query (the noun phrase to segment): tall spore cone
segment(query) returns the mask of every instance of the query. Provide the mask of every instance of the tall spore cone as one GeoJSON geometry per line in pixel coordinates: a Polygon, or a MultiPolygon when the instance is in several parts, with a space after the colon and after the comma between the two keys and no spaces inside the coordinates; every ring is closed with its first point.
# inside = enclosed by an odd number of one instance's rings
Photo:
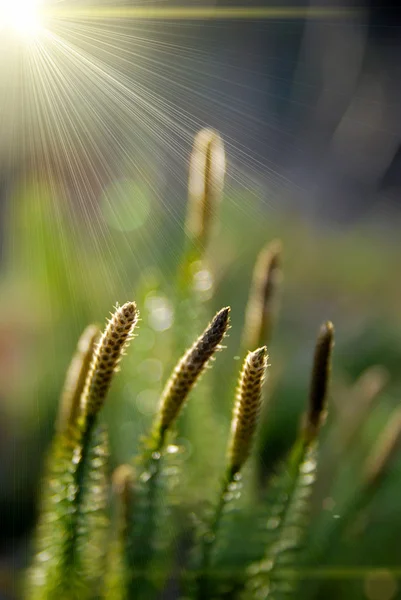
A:
{"type": "Polygon", "coordinates": [[[227,307],[220,310],[215,316],[209,325],[198,339],[179,361],[166,385],[162,394],[159,412],[157,417],[156,426],[156,434],[161,442],[165,433],[171,426],[177,417],[188,395],[191,390],[210,359],[218,348],[228,328],[229,322],[229,315],[230,309],[227,307]]]}
{"type": "Polygon", "coordinates": [[[228,449],[229,469],[231,477],[238,473],[249,456],[254,435],[257,426],[257,422],[261,404],[261,395],[262,387],[267,367],[267,349],[265,346],[258,349],[253,352],[249,352],[245,360],[241,374],[231,428],[231,436],[228,449]]]}
{"type": "Polygon", "coordinates": [[[97,340],[101,334],[98,327],[92,324],[85,329],[80,338],[75,353],[68,369],[62,394],[59,412],[56,425],[57,432],[61,433],[66,431],[68,427],[74,424],[78,415],[80,406],[80,401],[92,359],[97,340]]]}
{"type": "Polygon", "coordinates": [[[305,430],[305,436],[307,440],[311,440],[315,438],[324,419],[326,411],[327,394],[328,390],[331,368],[331,357],[334,340],[334,328],[332,322],[327,322],[321,326],[316,343],[312,373],[309,402],[309,406],[306,419],[305,430]]]}
{"type": "Polygon", "coordinates": [[[219,134],[211,129],[202,129],[195,137],[190,163],[188,192],[189,196],[189,201],[186,225],[186,233],[193,242],[201,248],[205,247],[209,239],[213,218],[223,190],[225,170],[225,154],[223,142],[219,134]]]}
{"type": "Polygon", "coordinates": [[[104,332],[95,350],[85,385],[82,397],[82,408],[86,418],[94,417],[102,406],[110,386],[113,375],[117,367],[123,353],[124,349],[132,337],[133,330],[136,324],[138,316],[136,305],[134,302],[128,302],[121,307],[117,307],[115,312],[110,319],[104,332]]]}
{"type": "Polygon", "coordinates": [[[247,349],[256,347],[266,344],[270,342],[272,328],[277,310],[278,293],[282,277],[281,264],[281,256],[282,246],[280,240],[274,240],[267,245],[260,253],[258,257],[254,268],[249,298],[247,306],[243,338],[243,347],[247,349]]]}

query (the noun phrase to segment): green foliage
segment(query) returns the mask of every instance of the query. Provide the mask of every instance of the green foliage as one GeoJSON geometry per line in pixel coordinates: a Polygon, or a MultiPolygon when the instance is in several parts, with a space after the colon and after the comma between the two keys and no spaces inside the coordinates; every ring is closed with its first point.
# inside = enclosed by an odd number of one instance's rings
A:
{"type": "MultiPolygon", "coordinates": [[[[167,356],[167,367],[173,370],[159,394],[160,402],[136,455],[134,446],[140,429],[136,421],[132,426],[131,461],[120,481],[115,470],[114,485],[109,486],[109,473],[114,465],[109,458],[107,428],[100,424],[104,405],[117,422],[125,405],[118,403],[126,388],[113,375],[137,321],[136,306],[132,301],[115,310],[97,346],[90,346],[80,367],[69,371],[68,387],[73,407],[62,406],[43,484],[41,509],[35,542],[35,554],[27,576],[26,600],[64,599],[149,600],[165,597],[186,599],[279,600],[295,592],[302,569],[313,560],[313,553],[302,551],[313,504],[310,499],[317,472],[319,432],[326,413],[333,333],[331,322],[322,327],[316,344],[308,406],[294,443],[290,436],[281,442],[283,449],[293,448],[277,469],[275,459],[264,472],[275,473],[259,487],[254,483],[261,466],[251,448],[259,418],[260,400],[266,401],[269,389],[262,386],[266,367],[281,271],[278,246],[273,246],[259,258],[250,295],[244,332],[233,331],[235,340],[255,340],[260,348],[241,347],[241,353],[248,352],[239,379],[237,399],[234,390],[239,365],[227,358],[217,376],[207,368],[200,383],[193,387],[206,366],[211,366],[227,330],[229,309],[222,309],[201,334],[211,313],[207,302],[213,298],[213,279],[206,244],[211,229],[210,216],[215,213],[213,203],[219,202],[224,173],[224,151],[220,138],[208,130],[203,144],[201,135],[192,158],[190,187],[198,180],[204,183],[199,194],[190,189],[190,211],[196,210],[196,219],[187,218],[188,238],[173,292],[176,320],[171,340],[155,335],[154,362],[167,356]],[[227,397],[234,405],[230,436],[227,397]],[[115,393],[115,404],[108,399],[110,385],[110,395],[115,393]]],[[[157,275],[138,285],[138,304],[144,317],[132,354],[123,363],[122,381],[136,394],[141,392],[141,377],[134,369],[147,360],[146,335],[149,331],[146,302],[153,298],[165,305],[157,275]]],[[[382,474],[390,456],[384,452],[374,464],[382,474]]],[[[349,503],[351,519],[367,504],[358,501],[349,503]]],[[[340,542],[335,527],[323,525],[319,532],[335,531],[330,539],[340,542]]],[[[269,411],[262,410],[262,418],[270,418],[269,411]]],[[[370,486],[369,503],[375,496],[370,486]]]]}
{"type": "Polygon", "coordinates": [[[268,502],[269,511],[266,523],[266,550],[262,561],[251,566],[246,592],[242,598],[268,598],[279,600],[287,596],[294,590],[296,582],[296,568],[298,564],[298,552],[302,543],[304,528],[308,518],[308,507],[313,484],[315,480],[317,467],[317,448],[315,442],[311,444],[300,439],[293,450],[282,472],[272,483],[271,496],[268,502]]]}

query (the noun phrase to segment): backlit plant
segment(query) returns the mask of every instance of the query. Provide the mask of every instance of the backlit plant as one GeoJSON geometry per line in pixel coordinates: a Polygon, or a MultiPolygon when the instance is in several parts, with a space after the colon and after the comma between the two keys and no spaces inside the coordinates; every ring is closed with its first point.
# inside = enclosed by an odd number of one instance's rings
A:
{"type": "MultiPolygon", "coordinates": [[[[54,439],[48,458],[43,482],[40,517],[35,538],[35,554],[26,580],[26,598],[34,600],[103,599],[110,600],[149,599],[167,597],[202,600],[215,598],[282,599],[295,590],[309,551],[299,554],[308,522],[309,499],[316,476],[320,427],[326,415],[334,330],[330,321],[320,327],[312,367],[309,400],[297,439],[287,458],[274,471],[265,491],[256,495],[252,489],[252,448],[266,391],[264,384],[268,368],[268,351],[281,277],[281,243],[275,240],[262,250],[255,267],[242,338],[243,364],[235,393],[225,463],[220,482],[203,481],[204,487],[219,486],[213,506],[189,506],[181,491],[191,477],[191,463],[181,460],[181,448],[175,437],[178,425],[196,432],[202,446],[202,423],[190,407],[210,403],[220,393],[218,388],[194,386],[228,338],[230,307],[222,308],[205,328],[205,303],[195,281],[205,268],[205,251],[222,191],[225,166],[224,146],[219,134],[203,129],[196,138],[190,164],[187,245],[179,268],[176,295],[177,349],[188,346],[167,380],[152,427],[129,464],[119,466],[110,477],[108,432],[100,416],[119,363],[134,334],[140,336],[139,309],[132,300],[116,307],[102,335],[96,326],[89,326],[82,335],[66,377],[54,439]],[[191,336],[199,335],[193,345],[191,336]]],[[[401,427],[397,418],[386,438],[368,460],[363,484],[371,497],[394,449],[401,427]]],[[[365,506],[360,496],[349,503],[349,521],[365,506]]],[[[327,541],[340,534],[335,524],[327,534],[327,541]]],[[[231,387],[231,381],[219,381],[219,387],[231,387]]],[[[208,448],[207,457],[213,457],[213,448],[208,448]]]]}

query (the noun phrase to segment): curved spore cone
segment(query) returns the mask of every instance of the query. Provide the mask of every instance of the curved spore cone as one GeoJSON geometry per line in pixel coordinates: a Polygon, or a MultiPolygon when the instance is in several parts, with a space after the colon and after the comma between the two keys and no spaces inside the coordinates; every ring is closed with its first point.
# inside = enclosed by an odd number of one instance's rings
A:
{"type": "Polygon", "coordinates": [[[113,375],[117,368],[125,348],[132,337],[133,331],[138,319],[138,313],[135,302],[127,302],[121,307],[117,307],[115,312],[110,319],[104,332],[94,352],[93,357],[82,396],[82,408],[85,418],[89,419],[94,417],[98,413],[104,402],[112,380],[113,375]]]}
{"type": "Polygon", "coordinates": [[[225,154],[223,141],[218,133],[211,129],[202,129],[196,135],[190,160],[188,189],[189,203],[185,229],[188,237],[201,251],[205,248],[209,240],[214,216],[219,203],[224,184],[225,166],[225,154]]]}
{"type": "Polygon", "coordinates": [[[225,335],[229,325],[229,317],[230,307],[225,307],[218,312],[200,337],[179,361],[166,385],[162,395],[154,432],[160,446],[163,442],[165,433],[172,425],[176,419],[188,395],[211,358],[218,349],[221,342],[225,335]]]}
{"type": "Polygon", "coordinates": [[[334,325],[329,321],[321,326],[316,343],[312,373],[309,400],[309,405],[306,417],[305,430],[305,439],[310,440],[315,438],[325,417],[326,412],[327,396],[330,378],[332,349],[334,344],[334,325]]]}
{"type": "Polygon", "coordinates": [[[76,351],[68,369],[61,398],[60,406],[56,424],[56,429],[58,433],[65,432],[69,427],[73,426],[79,413],[81,396],[84,389],[87,376],[91,363],[96,343],[100,335],[100,331],[98,327],[94,325],[89,325],[82,334],[78,342],[76,351]]]}
{"type": "Polygon", "coordinates": [[[257,425],[261,404],[262,389],[267,367],[267,349],[265,345],[264,347],[258,349],[253,352],[249,352],[244,362],[243,368],[240,377],[238,389],[237,398],[235,405],[231,428],[231,435],[228,453],[229,473],[231,478],[238,473],[249,456],[253,440],[257,425]]]}
{"type": "Polygon", "coordinates": [[[272,240],[259,254],[255,264],[247,307],[245,321],[242,344],[244,349],[254,348],[270,343],[272,329],[277,312],[278,294],[282,278],[281,260],[282,246],[280,240],[272,240]]]}

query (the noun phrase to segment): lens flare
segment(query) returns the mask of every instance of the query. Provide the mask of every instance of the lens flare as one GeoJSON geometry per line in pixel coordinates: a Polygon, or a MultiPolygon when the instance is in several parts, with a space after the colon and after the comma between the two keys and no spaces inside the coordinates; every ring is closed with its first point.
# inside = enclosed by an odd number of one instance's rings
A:
{"type": "Polygon", "coordinates": [[[41,31],[42,27],[40,16],[40,12],[41,0],[0,0],[0,31],[5,30],[13,31],[20,36],[29,38],[36,35],[41,31]]]}

